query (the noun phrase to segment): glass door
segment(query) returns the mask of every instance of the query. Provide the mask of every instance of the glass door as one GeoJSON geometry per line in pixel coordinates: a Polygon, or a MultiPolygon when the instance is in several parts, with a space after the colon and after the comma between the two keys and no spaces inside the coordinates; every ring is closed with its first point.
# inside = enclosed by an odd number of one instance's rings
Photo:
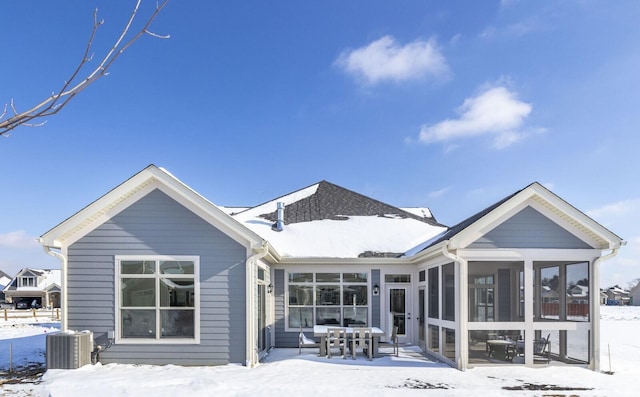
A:
{"type": "Polygon", "coordinates": [[[397,335],[399,343],[404,343],[411,342],[411,326],[410,324],[411,314],[408,310],[410,308],[408,291],[408,287],[394,285],[387,287],[388,309],[390,326],[388,332],[391,332],[391,325],[398,326],[398,331],[397,335]]]}

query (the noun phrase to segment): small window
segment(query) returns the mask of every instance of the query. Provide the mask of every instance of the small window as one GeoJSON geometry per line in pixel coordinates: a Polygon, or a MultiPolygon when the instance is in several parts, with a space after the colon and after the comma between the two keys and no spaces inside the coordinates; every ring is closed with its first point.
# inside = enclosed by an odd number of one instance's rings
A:
{"type": "Polygon", "coordinates": [[[426,272],[427,271],[423,270],[419,272],[419,282],[423,282],[426,281],[426,272]]]}
{"type": "Polygon", "coordinates": [[[35,278],[33,277],[21,277],[21,286],[24,287],[35,287],[35,278]]]}

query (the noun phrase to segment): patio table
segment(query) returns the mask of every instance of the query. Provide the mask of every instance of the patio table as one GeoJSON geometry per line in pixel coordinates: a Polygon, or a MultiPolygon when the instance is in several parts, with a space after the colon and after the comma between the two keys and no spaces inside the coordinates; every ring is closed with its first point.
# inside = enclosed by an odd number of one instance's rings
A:
{"type": "MultiPolygon", "coordinates": [[[[341,328],[346,330],[347,338],[352,333],[354,328],[363,328],[362,326],[356,327],[337,327],[334,325],[329,326],[325,325],[314,325],[314,337],[321,337],[320,346],[320,356],[327,356],[326,347],[326,337],[328,328],[341,328]]],[[[364,327],[371,329],[372,343],[372,351],[373,357],[377,357],[378,350],[378,346],[380,337],[385,335],[384,331],[377,327],[364,327]]]]}
{"type": "Polygon", "coordinates": [[[513,359],[517,342],[516,341],[501,339],[495,339],[493,340],[488,340],[486,341],[488,352],[489,357],[493,357],[494,353],[498,352],[502,353],[504,358],[507,360],[513,359]]]}

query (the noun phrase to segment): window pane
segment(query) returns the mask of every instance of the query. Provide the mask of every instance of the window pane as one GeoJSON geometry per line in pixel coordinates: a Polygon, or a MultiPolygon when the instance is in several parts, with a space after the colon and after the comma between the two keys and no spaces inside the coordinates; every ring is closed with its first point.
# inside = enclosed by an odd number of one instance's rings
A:
{"type": "Polygon", "coordinates": [[[122,338],[155,338],[156,334],[156,317],[155,310],[121,310],[122,332],[122,338]]]}
{"type": "Polygon", "coordinates": [[[426,272],[427,271],[423,270],[419,272],[419,282],[423,282],[426,281],[426,272]]]}
{"type": "Polygon", "coordinates": [[[343,273],[343,282],[366,282],[368,274],[366,273],[343,273]]]}
{"type": "Polygon", "coordinates": [[[340,325],[340,308],[338,307],[334,308],[330,307],[323,308],[317,308],[316,311],[317,325],[340,325]]]}
{"type": "Polygon", "coordinates": [[[343,310],[344,326],[367,326],[367,317],[368,309],[365,307],[345,307],[343,310]]]}
{"type": "Polygon", "coordinates": [[[429,308],[428,313],[429,318],[439,318],[439,267],[435,267],[428,270],[428,294],[429,298],[428,303],[429,308]]]}
{"type": "Polygon", "coordinates": [[[456,357],[455,352],[456,345],[455,334],[455,330],[446,328],[443,328],[444,334],[444,342],[443,346],[444,348],[443,355],[454,362],[456,357]]]}
{"type": "Polygon", "coordinates": [[[316,276],[316,282],[340,282],[340,273],[317,273],[316,276]]]}
{"type": "Polygon", "coordinates": [[[143,261],[140,260],[136,261],[121,261],[121,274],[155,274],[155,261],[143,261]]]}
{"type": "Polygon", "coordinates": [[[155,306],[155,279],[146,279],[122,278],[122,299],[121,306],[128,307],[151,307],[155,306]]]}
{"type": "Polygon", "coordinates": [[[411,282],[411,276],[408,274],[389,274],[385,275],[385,282],[388,283],[407,283],[411,282]]]}
{"type": "MultiPolygon", "coordinates": [[[[442,281],[443,289],[442,293],[443,305],[443,319],[453,321],[455,321],[455,281],[454,264],[450,262],[449,264],[442,266],[442,281]]],[[[491,305],[493,304],[491,296],[491,305]]]]}
{"type": "Polygon", "coordinates": [[[367,286],[355,285],[345,285],[343,291],[343,299],[344,305],[367,305],[367,286]]]}
{"type": "Polygon", "coordinates": [[[540,272],[540,287],[541,307],[540,309],[541,317],[547,319],[559,319],[559,300],[560,296],[559,269],[558,265],[552,267],[542,268],[540,272]]]}
{"type": "Polygon", "coordinates": [[[160,289],[159,293],[160,297],[160,307],[194,307],[194,279],[160,279],[160,289]]]}
{"type": "Polygon", "coordinates": [[[289,305],[300,305],[309,306],[313,305],[313,287],[311,286],[293,285],[289,285],[289,305]]]}
{"type": "Polygon", "coordinates": [[[161,310],[161,337],[174,338],[194,338],[194,310],[161,310]]]}
{"type": "Polygon", "coordinates": [[[303,282],[313,282],[313,273],[289,273],[289,282],[294,282],[298,283],[303,282]]]}
{"type": "Polygon", "coordinates": [[[314,326],[313,317],[313,307],[291,307],[289,310],[289,327],[294,328],[301,328],[299,327],[308,328],[314,326]]]}
{"type": "Polygon", "coordinates": [[[316,286],[316,305],[340,305],[340,285],[323,285],[321,286],[316,286]]]}
{"type": "Polygon", "coordinates": [[[578,321],[589,321],[589,284],[588,263],[566,265],[566,275],[567,281],[566,292],[567,290],[566,312],[567,320],[578,321]]]}
{"type": "Polygon", "coordinates": [[[429,325],[428,328],[428,348],[433,351],[439,353],[439,327],[435,325],[429,325]]]}
{"type": "Polygon", "coordinates": [[[160,261],[160,274],[183,274],[194,275],[194,263],[191,261],[160,261]]]}

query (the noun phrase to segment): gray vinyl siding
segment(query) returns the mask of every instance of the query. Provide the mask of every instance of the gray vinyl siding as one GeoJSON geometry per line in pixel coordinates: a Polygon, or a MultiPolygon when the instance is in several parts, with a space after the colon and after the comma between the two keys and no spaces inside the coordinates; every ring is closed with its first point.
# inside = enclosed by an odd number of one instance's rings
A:
{"type": "Polygon", "coordinates": [[[471,244],[468,248],[539,248],[548,249],[553,248],[576,249],[587,249],[592,248],[586,243],[575,236],[533,208],[529,206],[513,216],[471,244]]]}
{"type": "Polygon", "coordinates": [[[68,254],[68,329],[93,331],[96,343],[105,344],[107,331],[115,330],[116,307],[114,302],[115,284],[115,255],[179,255],[200,256],[200,344],[115,344],[100,354],[100,362],[107,363],[171,364],[188,365],[212,365],[245,362],[245,269],[246,251],[244,247],[160,191],[155,190],[103,224],[69,247],[68,254]]]}
{"type": "MultiPolygon", "coordinates": [[[[286,325],[285,290],[285,271],[282,269],[276,269],[274,272],[274,281],[273,279],[275,299],[275,347],[298,347],[298,331],[294,332],[286,332],[285,329],[286,325]]],[[[310,337],[312,335],[306,335],[310,337]]]]}
{"type": "MultiPolygon", "coordinates": [[[[376,297],[370,294],[371,300],[371,326],[382,328],[381,325],[381,308],[380,303],[382,292],[380,292],[376,297]]],[[[371,288],[377,284],[382,290],[381,273],[379,269],[371,269],[371,288]]]]}

